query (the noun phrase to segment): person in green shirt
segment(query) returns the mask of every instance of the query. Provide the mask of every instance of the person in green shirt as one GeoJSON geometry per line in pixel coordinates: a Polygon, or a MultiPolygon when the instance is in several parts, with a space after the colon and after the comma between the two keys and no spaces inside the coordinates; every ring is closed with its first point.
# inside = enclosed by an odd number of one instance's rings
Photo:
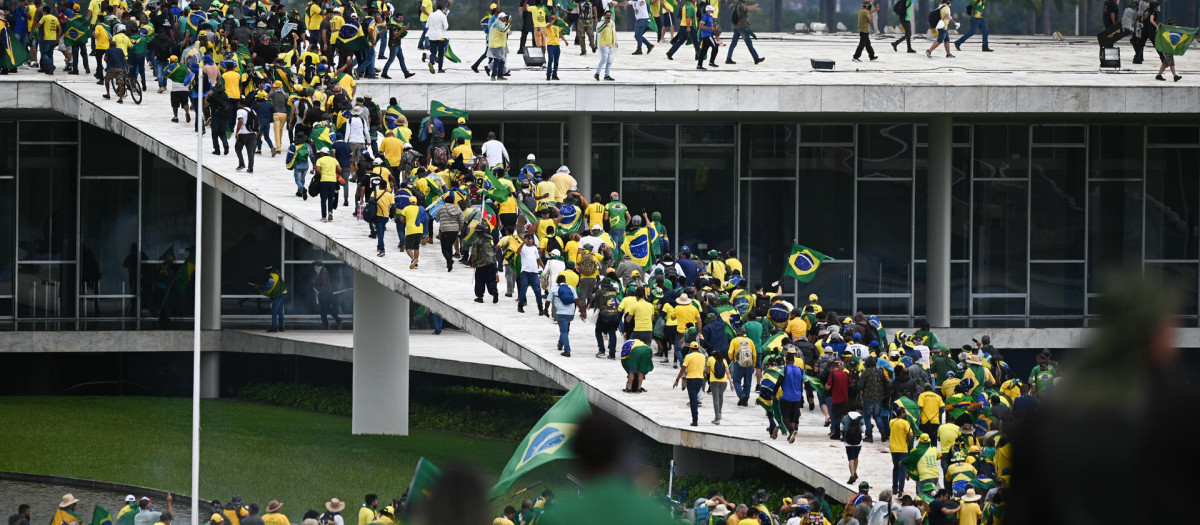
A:
{"type": "Polygon", "coordinates": [[[630,217],[628,210],[625,204],[619,200],[619,194],[613,191],[610,196],[610,200],[606,207],[608,218],[609,233],[617,246],[621,245],[630,217]]]}
{"type": "Polygon", "coordinates": [[[984,11],[987,6],[987,0],[971,0],[968,5],[968,16],[970,16],[970,29],[958,39],[954,43],[956,51],[961,51],[960,46],[969,38],[975,34],[978,29],[982,34],[982,52],[989,52],[994,51],[988,47],[988,37],[989,33],[986,20],[983,16],[984,11]]]}
{"type": "Polygon", "coordinates": [[[860,57],[865,49],[869,57],[872,61],[878,58],[875,54],[870,42],[870,38],[872,18],[874,13],[878,12],[879,7],[873,5],[873,0],[863,0],[862,7],[858,12],[857,17],[857,27],[860,38],[858,46],[852,58],[854,62],[860,62],[860,57]]]}
{"type": "MultiPolygon", "coordinates": [[[[894,6],[902,6],[903,13],[897,13],[900,18],[900,22],[904,33],[901,35],[891,44],[894,51],[898,51],[898,45],[902,42],[906,43],[908,53],[916,53],[911,44],[912,28],[911,18],[912,12],[912,0],[898,0],[894,6]]],[[[900,7],[896,7],[898,10],[900,7]]]]}
{"type": "Polygon", "coordinates": [[[143,91],[147,90],[146,85],[145,63],[147,47],[149,39],[144,29],[131,32],[129,38],[131,43],[129,60],[130,68],[130,73],[136,78],[140,78],[141,86],[143,91]]]}

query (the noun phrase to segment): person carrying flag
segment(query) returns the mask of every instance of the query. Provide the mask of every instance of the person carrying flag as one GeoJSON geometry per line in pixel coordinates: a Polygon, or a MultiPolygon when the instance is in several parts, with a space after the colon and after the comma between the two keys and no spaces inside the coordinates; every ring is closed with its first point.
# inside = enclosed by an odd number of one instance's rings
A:
{"type": "MultiPolygon", "coordinates": [[[[266,331],[270,333],[282,332],[284,328],[284,301],[288,292],[288,287],[277,270],[271,265],[264,268],[267,279],[262,284],[247,283],[257,291],[271,300],[271,327],[266,331]]],[[[141,522],[134,525],[143,525],[141,522]]],[[[139,518],[135,516],[135,522],[139,518]]],[[[170,505],[170,498],[167,505],[170,505]]]]}

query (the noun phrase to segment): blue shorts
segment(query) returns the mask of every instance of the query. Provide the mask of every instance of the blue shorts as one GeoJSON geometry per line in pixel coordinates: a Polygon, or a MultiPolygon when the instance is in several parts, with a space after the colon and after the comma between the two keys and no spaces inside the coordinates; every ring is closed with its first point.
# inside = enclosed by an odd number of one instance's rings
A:
{"type": "Polygon", "coordinates": [[[949,43],[950,41],[950,35],[949,31],[944,29],[945,30],[938,30],[938,33],[936,43],[944,43],[942,42],[949,43]]]}

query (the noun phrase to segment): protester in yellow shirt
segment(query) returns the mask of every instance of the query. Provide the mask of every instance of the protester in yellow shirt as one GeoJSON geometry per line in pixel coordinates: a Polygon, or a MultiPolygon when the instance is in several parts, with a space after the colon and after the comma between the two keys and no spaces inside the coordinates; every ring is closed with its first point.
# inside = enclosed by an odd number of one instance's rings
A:
{"type": "Polygon", "coordinates": [[[907,457],[913,433],[911,426],[905,418],[905,413],[903,409],[893,410],[892,418],[889,424],[889,450],[893,466],[892,472],[893,476],[892,488],[902,491],[906,474],[906,468],[902,462],[907,457]]]}
{"type": "Polygon", "coordinates": [[[633,338],[638,339],[647,345],[651,344],[655,309],[653,305],[646,300],[646,292],[644,287],[638,287],[635,296],[636,300],[629,308],[627,312],[626,323],[633,322],[633,338]]]}
{"type": "Polygon", "coordinates": [[[698,426],[698,416],[699,396],[704,384],[704,380],[706,365],[706,360],[697,341],[689,344],[689,351],[683,360],[682,366],[671,388],[677,387],[681,379],[686,379],[686,386],[689,398],[689,403],[692,419],[691,426],[698,426]]]}

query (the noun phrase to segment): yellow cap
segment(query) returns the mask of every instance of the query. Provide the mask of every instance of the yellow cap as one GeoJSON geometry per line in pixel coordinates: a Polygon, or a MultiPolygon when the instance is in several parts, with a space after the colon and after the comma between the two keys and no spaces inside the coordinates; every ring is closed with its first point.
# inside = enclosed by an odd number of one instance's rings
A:
{"type": "Polygon", "coordinates": [[[930,438],[928,434],[923,434],[918,438],[918,442],[923,443],[930,443],[930,438]]]}
{"type": "Polygon", "coordinates": [[[459,125],[460,124],[464,124],[466,123],[466,119],[462,117],[459,117],[457,121],[459,125]]]}
{"type": "Polygon", "coordinates": [[[283,87],[283,83],[282,82],[277,80],[273,83],[273,87],[283,87]]]}
{"type": "Polygon", "coordinates": [[[219,513],[213,513],[210,519],[210,523],[222,523],[225,521],[224,520],[223,516],[219,513]]]}
{"type": "Polygon", "coordinates": [[[853,323],[853,319],[850,317],[845,317],[842,322],[844,324],[851,324],[853,323]]]}
{"type": "Polygon", "coordinates": [[[175,55],[173,55],[169,57],[168,61],[173,63],[178,61],[178,57],[175,55]]]}
{"type": "Polygon", "coordinates": [[[490,3],[490,9],[494,10],[495,9],[498,7],[496,3],[492,3],[491,5],[490,3]]]}
{"type": "Polygon", "coordinates": [[[813,293],[814,294],[810,294],[809,298],[810,302],[814,302],[818,300],[818,298],[817,294],[813,293]]]}
{"type": "Polygon", "coordinates": [[[694,341],[689,344],[689,346],[690,348],[695,349],[699,349],[700,347],[699,343],[694,341]]]}

